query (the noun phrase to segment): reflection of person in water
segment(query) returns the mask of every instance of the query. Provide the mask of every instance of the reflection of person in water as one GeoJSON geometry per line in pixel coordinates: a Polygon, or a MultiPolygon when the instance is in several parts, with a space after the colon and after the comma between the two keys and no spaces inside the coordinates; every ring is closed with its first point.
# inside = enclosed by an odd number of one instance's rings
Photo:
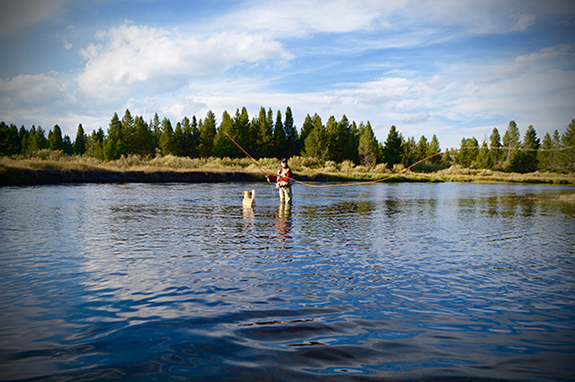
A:
{"type": "Polygon", "coordinates": [[[274,226],[275,226],[278,236],[277,236],[281,249],[287,249],[291,247],[287,246],[290,240],[291,224],[291,205],[286,203],[280,203],[276,217],[274,226]]]}

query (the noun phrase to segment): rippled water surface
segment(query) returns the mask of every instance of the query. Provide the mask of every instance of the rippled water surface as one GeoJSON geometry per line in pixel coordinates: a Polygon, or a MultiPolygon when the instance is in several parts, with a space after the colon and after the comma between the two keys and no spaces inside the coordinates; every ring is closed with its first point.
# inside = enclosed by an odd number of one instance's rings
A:
{"type": "Polygon", "coordinates": [[[283,209],[267,184],[234,183],[230,184],[94,185],[0,188],[0,380],[225,380],[448,380],[461,378],[515,380],[572,380],[575,373],[575,188],[565,186],[461,184],[377,184],[360,187],[314,188],[294,185],[294,205],[283,209]],[[256,189],[257,207],[243,210],[241,191],[256,189]]]}

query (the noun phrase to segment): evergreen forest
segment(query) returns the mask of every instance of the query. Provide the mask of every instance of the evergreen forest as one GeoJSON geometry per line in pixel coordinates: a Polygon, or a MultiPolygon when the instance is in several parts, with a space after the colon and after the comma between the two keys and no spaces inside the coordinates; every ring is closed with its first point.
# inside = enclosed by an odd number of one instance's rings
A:
{"type": "Polygon", "coordinates": [[[0,157],[30,158],[41,150],[55,150],[68,155],[92,157],[109,162],[132,154],[143,157],[174,156],[196,158],[242,158],[246,155],[229,139],[228,135],[255,158],[310,157],[324,162],[331,161],[338,163],[348,162],[369,167],[382,163],[389,169],[405,168],[425,158],[430,157],[425,163],[414,167],[414,171],[431,171],[457,164],[464,168],[497,170],[510,172],[527,173],[537,171],[567,173],[575,173],[575,119],[570,122],[563,136],[556,130],[553,135],[546,134],[541,141],[532,125],[528,127],[523,138],[515,121],[511,121],[502,136],[498,128],[493,129],[488,141],[479,142],[475,137],[463,138],[459,148],[445,151],[441,156],[440,144],[435,134],[429,141],[426,136],[406,138],[392,125],[385,142],[378,142],[370,123],[349,121],[345,115],[338,121],[333,115],[324,123],[317,113],[312,116],[308,114],[299,130],[295,127],[291,108],[287,107],[285,114],[261,107],[258,115],[250,118],[245,107],[237,110],[233,116],[224,111],[219,122],[212,110],[202,119],[185,117],[174,124],[167,118],[160,119],[157,112],[149,122],[127,110],[121,118],[114,113],[105,132],[101,127],[89,134],[79,124],[74,141],[56,125],[47,133],[41,126],[28,128],[0,122],[0,157]]]}

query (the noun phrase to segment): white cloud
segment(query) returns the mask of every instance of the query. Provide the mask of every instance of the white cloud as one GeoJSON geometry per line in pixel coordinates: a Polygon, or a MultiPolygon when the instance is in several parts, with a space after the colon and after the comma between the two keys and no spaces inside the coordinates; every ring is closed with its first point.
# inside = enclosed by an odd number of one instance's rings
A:
{"type": "Polygon", "coordinates": [[[241,28],[245,30],[265,31],[276,37],[293,38],[308,36],[317,33],[381,32],[376,36],[371,36],[369,44],[377,44],[390,47],[411,46],[456,38],[464,34],[473,34],[504,33],[509,32],[509,19],[514,20],[513,30],[524,31],[535,22],[534,13],[557,14],[573,13],[569,6],[560,2],[547,6],[543,3],[531,1],[499,1],[447,0],[436,2],[413,0],[384,1],[374,0],[351,1],[347,0],[276,0],[271,7],[269,1],[254,0],[244,3],[241,9],[222,16],[209,26],[215,28],[241,28]],[[517,14],[517,9],[525,10],[523,14],[517,14]]]}
{"type": "Polygon", "coordinates": [[[97,44],[92,44],[80,52],[87,62],[83,71],[77,78],[79,88],[82,92],[96,96],[108,97],[114,94],[126,92],[131,86],[144,85],[147,92],[161,91],[183,87],[192,79],[203,78],[221,74],[235,66],[245,63],[256,63],[268,60],[288,60],[292,57],[282,49],[281,44],[261,34],[225,32],[214,34],[207,38],[201,38],[195,35],[186,35],[176,30],[159,29],[139,26],[131,26],[126,23],[117,28],[113,28],[108,31],[100,33],[98,37],[103,41],[97,44]]]}
{"type": "Polygon", "coordinates": [[[535,62],[552,60],[560,56],[570,55],[572,50],[571,46],[567,44],[560,44],[554,47],[546,48],[542,49],[538,52],[531,53],[530,55],[519,56],[514,60],[518,64],[526,64],[535,63],[535,62]]]}
{"type": "Polygon", "coordinates": [[[0,79],[0,96],[4,105],[17,105],[18,107],[27,106],[35,106],[39,105],[46,106],[52,105],[56,102],[66,98],[66,88],[62,82],[52,77],[41,74],[36,75],[19,75],[8,81],[0,79]]]}
{"type": "Polygon", "coordinates": [[[560,44],[556,46],[542,49],[538,52],[534,52],[528,55],[517,56],[513,62],[495,70],[481,78],[478,83],[490,84],[523,76],[528,72],[532,70],[538,71],[558,67],[557,59],[562,57],[569,58],[572,53],[572,46],[565,44],[560,44]]]}
{"type": "Polygon", "coordinates": [[[418,124],[427,122],[431,116],[429,113],[425,112],[423,113],[419,113],[408,118],[402,121],[405,124],[418,124]]]}
{"type": "MultiPolygon", "coordinates": [[[[44,116],[49,121],[71,126],[70,136],[79,122],[87,129],[106,127],[114,111],[122,114],[127,107],[134,114],[151,118],[155,112],[176,122],[184,116],[203,118],[210,108],[220,118],[224,109],[233,114],[236,108],[247,107],[253,117],[262,105],[284,112],[287,105],[292,107],[297,124],[301,126],[305,114],[317,112],[323,119],[344,114],[357,122],[370,120],[380,139],[385,138],[389,127],[394,123],[405,136],[437,134],[442,143],[457,144],[462,137],[462,131],[471,132],[473,128],[494,125],[496,120],[524,119],[537,127],[545,120],[562,120],[566,110],[573,110],[573,48],[549,36],[533,39],[529,34],[535,22],[544,30],[545,25],[555,24],[575,16],[573,3],[566,1],[537,2],[533,0],[505,1],[445,0],[438,2],[407,0],[392,1],[370,0],[349,1],[339,0],[250,0],[230,3],[210,16],[182,15],[188,22],[182,25],[170,24],[164,28],[144,26],[147,18],[135,12],[138,25],[130,22],[94,34],[95,25],[80,23],[82,13],[59,18],[51,10],[42,15],[43,4],[85,13],[87,8],[106,14],[106,5],[78,5],[62,7],[64,0],[30,1],[0,1],[0,20],[7,21],[6,4],[16,9],[11,15],[28,26],[50,18],[60,29],[53,38],[61,55],[65,49],[78,49],[84,60],[79,68],[56,66],[37,71],[47,75],[23,76],[0,80],[0,113],[14,115],[13,121],[21,123],[44,116]],[[500,49],[498,37],[512,31],[529,33],[512,33],[520,44],[500,49]],[[78,86],[73,106],[66,96],[75,90],[75,83],[63,81],[63,73],[75,77],[78,86]],[[488,33],[491,46],[474,45],[488,33]],[[334,72],[335,83],[329,83],[329,73],[335,69],[341,72],[334,72]],[[446,51],[451,44],[450,39],[461,51],[446,51]],[[340,65],[333,64],[344,56],[351,59],[340,65]],[[544,38],[550,48],[538,50],[544,38]],[[532,53],[523,54],[529,46],[538,46],[532,53]],[[433,54],[434,43],[444,54],[433,54]],[[88,29],[90,33],[89,43],[84,39],[88,29]],[[321,73],[317,81],[311,73],[321,73]],[[58,75],[49,73],[52,69],[60,71],[58,75]]],[[[109,25],[113,18],[106,18],[100,25],[109,25]]]]}
{"type": "Polygon", "coordinates": [[[516,17],[517,21],[515,25],[512,28],[513,31],[517,31],[522,32],[526,30],[529,26],[533,25],[533,24],[535,20],[535,16],[531,14],[521,14],[516,17]]]}
{"type": "MultiPolygon", "coordinates": [[[[0,115],[5,123],[13,123],[19,126],[23,125],[29,128],[33,125],[39,126],[43,126],[49,129],[56,124],[62,124],[66,117],[67,112],[63,110],[69,110],[70,100],[66,92],[66,86],[62,81],[49,75],[39,74],[37,75],[20,75],[8,80],[0,79],[0,115]]],[[[66,134],[70,135],[71,131],[67,131],[66,134]]]]}
{"type": "Polygon", "coordinates": [[[379,19],[382,13],[392,10],[403,5],[407,1],[397,1],[389,4],[379,1],[358,1],[352,2],[344,0],[285,0],[281,1],[275,0],[272,7],[268,1],[253,1],[243,5],[241,10],[220,17],[215,23],[215,27],[228,27],[232,24],[234,28],[242,28],[252,30],[263,30],[276,36],[289,37],[302,37],[314,32],[340,33],[372,29],[381,24],[379,19]]]}

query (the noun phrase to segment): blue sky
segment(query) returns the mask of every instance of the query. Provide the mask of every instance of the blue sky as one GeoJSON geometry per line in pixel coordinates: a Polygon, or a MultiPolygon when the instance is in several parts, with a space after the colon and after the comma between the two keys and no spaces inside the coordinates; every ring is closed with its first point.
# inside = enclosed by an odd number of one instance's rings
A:
{"type": "Polygon", "coordinates": [[[485,140],[496,126],[503,135],[511,119],[516,121],[523,135],[531,123],[540,137],[557,129],[562,134],[575,115],[575,1],[480,1],[470,0],[420,1],[317,1],[313,0],[235,1],[206,1],[4,0],[0,1],[0,120],[22,126],[39,125],[49,131],[57,123],[73,140],[79,123],[89,133],[101,126],[105,131],[114,112],[122,116],[127,108],[135,115],[168,117],[174,123],[186,116],[204,118],[209,109],[220,119],[224,109],[233,114],[245,105],[251,118],[257,115],[261,106],[284,113],[287,106],[293,110],[296,127],[300,128],[306,115],[318,113],[325,123],[332,114],[338,121],[344,114],[356,123],[370,121],[379,141],[385,141],[392,124],[406,137],[437,136],[442,148],[457,147],[464,136],[485,140]]]}

